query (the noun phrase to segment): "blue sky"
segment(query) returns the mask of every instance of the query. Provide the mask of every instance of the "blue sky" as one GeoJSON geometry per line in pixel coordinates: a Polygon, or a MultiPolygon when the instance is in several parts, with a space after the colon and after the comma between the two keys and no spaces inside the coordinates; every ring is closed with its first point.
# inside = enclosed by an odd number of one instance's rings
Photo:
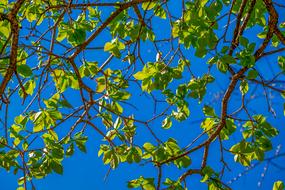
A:
{"type": "MultiPolygon", "coordinates": [[[[70,190],[85,189],[100,189],[98,190],[126,189],[127,181],[133,179],[142,175],[146,177],[157,177],[157,170],[149,163],[144,165],[132,164],[122,164],[115,170],[111,170],[108,174],[109,166],[104,166],[101,159],[97,155],[100,143],[102,143],[101,138],[92,128],[87,128],[86,133],[89,138],[87,145],[87,153],[85,154],[76,149],[74,156],[63,161],[64,171],[64,175],[51,174],[44,179],[34,181],[37,189],[44,190],[55,189],[53,190],[66,189],[70,190]]],[[[208,93],[200,105],[197,100],[188,99],[191,115],[189,119],[183,122],[174,122],[172,128],[166,131],[161,129],[161,118],[151,123],[151,127],[160,138],[165,142],[170,136],[176,139],[181,147],[186,146],[195,137],[201,132],[199,120],[200,122],[204,117],[201,110],[205,104],[210,104],[215,107],[216,113],[220,113],[220,99],[214,100],[213,96],[224,91],[229,83],[229,74],[226,75],[222,74],[215,67],[210,71],[216,78],[216,82],[209,85],[208,93]]],[[[261,189],[266,190],[271,189],[274,181],[279,180],[285,181],[285,169],[281,170],[270,164],[260,188],[256,185],[261,178],[266,162],[264,162],[241,177],[230,186],[236,190],[243,189],[261,189]]],[[[273,150],[267,154],[266,158],[274,155],[276,148],[279,144],[284,144],[284,117],[282,108],[284,101],[280,96],[276,96],[272,99],[273,105],[277,114],[276,118],[269,114],[265,102],[264,96],[262,96],[262,88],[259,87],[256,92],[262,97],[254,98],[250,101],[249,108],[253,113],[262,113],[266,115],[271,123],[280,130],[280,135],[273,139],[273,150]]],[[[153,102],[148,94],[141,94],[138,87],[133,84],[128,88],[132,95],[130,102],[138,106],[138,111],[125,105],[125,114],[135,114],[137,119],[144,120],[150,119],[153,115],[153,102]]],[[[272,56],[258,61],[256,68],[267,79],[271,79],[278,70],[276,62],[277,56],[272,56]]],[[[195,57],[192,47],[188,50],[183,50],[187,56],[191,63],[191,70],[198,76],[202,76],[207,70],[206,60],[210,57],[199,59],[195,57]]],[[[1,190],[8,190],[16,189],[17,185],[16,179],[22,174],[14,176],[12,172],[8,173],[0,168],[1,190]]],[[[232,154],[224,154],[232,170],[225,173],[223,180],[227,182],[238,176],[245,168],[234,162],[232,154]]],[[[153,28],[158,38],[169,37],[170,31],[168,21],[154,18],[153,23],[153,28]]],[[[219,162],[219,148],[218,143],[214,143],[210,148],[209,157],[209,165],[218,170],[221,166],[219,162]]],[[[153,138],[144,126],[137,124],[138,130],[137,144],[142,144],[147,141],[154,142],[153,138]]],[[[146,61],[155,61],[156,52],[154,48],[150,43],[146,42],[142,47],[142,54],[146,61]]],[[[191,176],[187,180],[190,189],[195,189],[202,190],[207,189],[206,185],[199,182],[201,176],[191,176]]],[[[178,170],[173,165],[163,166],[163,174],[174,179],[180,176],[184,170],[178,170]]],[[[99,52],[88,52],[87,58],[103,63],[110,54],[99,52]]],[[[256,34],[263,30],[260,28],[255,28],[244,33],[246,37],[258,44],[263,41],[256,38],[256,34]]],[[[235,95],[231,98],[228,111],[232,111],[240,105],[240,96],[237,88],[235,95]]],[[[180,17],[181,13],[181,3],[176,4],[174,0],[170,0],[169,6],[173,15],[180,17]]],[[[90,45],[101,46],[106,42],[110,40],[110,36],[105,32],[101,35],[90,45]]],[[[19,99],[13,98],[13,106],[9,109],[11,116],[15,116],[21,113],[22,109],[19,109],[19,99]]],[[[200,151],[189,155],[193,163],[192,168],[199,167],[202,153],[200,151]]],[[[73,105],[81,101],[79,95],[70,90],[66,92],[73,105]]],[[[225,142],[226,147],[229,148],[235,143],[239,142],[241,136],[237,128],[237,131],[229,142],[225,142]]],[[[109,66],[113,69],[124,67],[128,63],[123,63],[117,59],[113,59],[109,66]]],[[[174,89],[177,84],[189,81],[189,74],[184,73],[184,78],[178,81],[173,82],[170,86],[174,89]]],[[[285,157],[281,157],[274,160],[274,163],[284,167],[285,157]]],[[[170,44],[161,44],[160,48],[164,53],[168,50],[170,44]]],[[[108,16],[111,10],[103,8],[103,19],[108,16]]],[[[158,104],[158,111],[164,109],[166,104],[158,104]]],[[[95,124],[104,129],[100,121],[95,120],[95,124]]],[[[281,9],[280,19],[284,21],[284,14],[281,9]]],[[[153,92],[159,98],[163,98],[159,92],[153,92]]],[[[63,127],[72,125],[72,121],[66,123],[63,127]]],[[[48,96],[52,93],[48,90],[44,96],[48,96]]],[[[44,30],[46,26],[40,25],[41,29],[44,30]]],[[[60,134],[66,129],[59,129],[60,134]]],[[[281,147],[281,152],[284,152],[285,147],[281,147]]],[[[220,24],[225,24],[225,20],[222,20],[220,24]]],[[[215,31],[219,34],[223,31],[215,31]]],[[[138,65],[138,71],[142,66],[138,65]]],[[[8,121],[11,124],[13,120],[8,121]]]]}

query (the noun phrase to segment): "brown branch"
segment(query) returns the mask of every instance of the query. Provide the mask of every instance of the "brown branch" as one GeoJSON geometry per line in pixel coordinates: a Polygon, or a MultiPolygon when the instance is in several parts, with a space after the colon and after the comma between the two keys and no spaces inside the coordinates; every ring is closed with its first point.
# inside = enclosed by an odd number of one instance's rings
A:
{"type": "Polygon", "coordinates": [[[145,23],[143,18],[137,6],[138,5],[134,5],[133,7],[135,11],[135,12],[137,15],[140,22],[142,26],[146,26],[146,23],[145,23]]]}
{"type": "Polygon", "coordinates": [[[203,168],[207,165],[207,161],[208,157],[209,149],[210,144],[209,144],[205,146],[204,151],[203,157],[202,161],[201,168],[203,168]]]}
{"type": "Polygon", "coordinates": [[[281,7],[281,8],[285,8],[285,5],[284,5],[280,3],[274,2],[275,5],[281,7]]]}
{"type": "Polygon", "coordinates": [[[261,81],[254,79],[249,80],[255,83],[263,85],[263,86],[271,89],[277,92],[281,93],[285,92],[285,90],[277,88],[268,84],[268,83],[263,82],[265,81],[261,81]]]}
{"type": "Polygon", "coordinates": [[[94,129],[102,136],[109,142],[111,146],[116,147],[116,146],[113,141],[102,132],[99,128],[95,126],[96,125],[91,122],[92,121],[86,120],[82,120],[81,122],[85,123],[89,125],[94,129]]]}
{"type": "Polygon", "coordinates": [[[23,176],[24,184],[23,182],[24,188],[26,190],[27,190],[27,173],[26,175],[27,171],[26,173],[25,162],[25,155],[21,152],[20,151],[20,155],[23,165],[23,176]]]}
{"type": "Polygon", "coordinates": [[[255,53],[254,55],[256,60],[257,60],[261,57],[264,50],[267,46],[273,36],[275,30],[277,26],[278,20],[278,15],[273,6],[273,4],[271,0],[263,0],[264,3],[269,13],[269,15],[268,28],[269,28],[265,38],[262,44],[259,48],[255,53]]]}
{"type": "Polygon", "coordinates": [[[0,86],[0,96],[3,100],[3,95],[6,88],[13,75],[16,70],[17,58],[18,43],[19,37],[19,25],[16,16],[21,6],[24,2],[26,0],[18,0],[14,5],[13,7],[7,16],[7,20],[9,21],[11,25],[12,41],[10,53],[10,61],[9,66],[7,70],[0,86]]]}
{"type": "Polygon", "coordinates": [[[275,34],[283,44],[284,46],[285,44],[285,37],[277,27],[277,25],[274,32],[275,34]]]}
{"type": "Polygon", "coordinates": [[[157,188],[155,189],[160,190],[161,183],[162,173],[162,168],[161,167],[163,166],[158,166],[158,175],[157,188]]]}
{"type": "Polygon", "coordinates": [[[119,8],[111,14],[101,26],[89,37],[86,41],[82,43],[70,57],[70,59],[75,59],[75,57],[85,49],[87,45],[91,43],[108,25],[123,11],[127,9],[132,6],[145,2],[149,2],[153,0],[132,0],[134,1],[127,2],[123,4],[121,4],[119,8]]]}
{"type": "Polygon", "coordinates": [[[82,43],[68,59],[69,62],[73,68],[78,79],[79,84],[82,98],[83,98],[83,93],[81,89],[83,88],[84,89],[90,94],[90,97],[92,97],[93,90],[84,83],[83,82],[80,75],[79,71],[74,61],[74,60],[88,45],[115,19],[121,12],[132,6],[134,6],[140,3],[151,1],[153,0],[133,0],[133,1],[120,4],[120,7],[107,18],[107,19],[88,39],[82,43]]]}
{"type": "Polygon", "coordinates": [[[79,70],[73,59],[69,59],[69,62],[73,68],[73,69],[78,80],[79,86],[79,87],[84,89],[88,92],[91,93],[94,91],[84,83],[83,82],[81,77],[80,74],[79,70]]]}
{"type": "Polygon", "coordinates": [[[187,177],[194,174],[200,174],[201,176],[202,173],[200,169],[191,169],[187,171],[182,175],[180,176],[179,181],[181,182],[185,180],[186,178],[187,177]]]}
{"type": "Polygon", "coordinates": [[[200,149],[205,146],[210,144],[219,134],[221,130],[222,130],[226,123],[227,113],[227,108],[228,102],[231,96],[232,92],[233,92],[238,81],[240,77],[242,77],[245,72],[246,72],[248,68],[246,67],[244,67],[237,73],[233,76],[229,85],[228,89],[227,89],[222,101],[222,110],[220,123],[219,123],[216,131],[206,140],[202,143],[191,149],[177,156],[173,157],[172,157],[160,163],[160,165],[168,163],[185,156],[200,149]]]}
{"type": "MultiPolygon", "coordinates": [[[[226,123],[227,113],[227,109],[228,103],[232,93],[234,90],[236,85],[239,80],[249,68],[245,67],[233,76],[224,96],[222,102],[222,107],[220,123],[218,125],[217,129],[207,140],[193,148],[181,154],[174,157],[172,157],[158,164],[160,164],[160,165],[168,163],[180,158],[181,158],[195,151],[200,149],[205,146],[209,145],[219,134],[221,130],[222,130],[226,123]]],[[[269,29],[267,33],[266,37],[261,45],[255,53],[256,54],[254,54],[256,62],[258,60],[267,46],[273,36],[276,26],[278,22],[278,14],[271,8],[269,7],[272,7],[272,1],[270,0],[264,0],[264,2],[269,12],[269,22],[268,20],[269,29]]]]}
{"type": "Polygon", "coordinates": [[[77,4],[66,4],[51,6],[48,7],[48,10],[53,9],[72,8],[78,8],[95,7],[112,7],[116,6],[120,7],[123,3],[79,3],[77,4]]]}
{"type": "Polygon", "coordinates": [[[266,52],[265,51],[262,55],[262,57],[265,56],[271,55],[277,53],[284,51],[285,51],[285,47],[283,48],[281,48],[274,50],[266,52]]]}
{"type": "Polygon", "coordinates": [[[240,25],[240,24],[243,12],[244,12],[245,7],[247,3],[247,0],[243,0],[240,6],[240,8],[238,12],[237,18],[236,18],[237,20],[234,32],[234,34],[230,48],[229,53],[229,55],[232,55],[234,50],[237,46],[238,44],[238,40],[240,28],[239,29],[240,25]]]}
{"type": "MultiPolygon", "coordinates": [[[[224,96],[222,102],[222,107],[220,123],[218,125],[217,129],[207,140],[193,148],[181,154],[174,157],[172,157],[158,164],[160,164],[160,165],[168,163],[180,158],[181,158],[195,151],[200,149],[205,146],[209,145],[219,134],[220,132],[226,124],[227,113],[227,109],[228,103],[232,93],[234,90],[236,85],[239,80],[249,68],[245,67],[233,76],[224,96]]],[[[258,60],[267,46],[273,36],[276,26],[278,22],[278,14],[271,8],[269,7],[272,7],[272,1],[270,0],[264,0],[264,2],[269,12],[269,22],[268,20],[269,29],[267,33],[266,37],[261,45],[255,53],[256,54],[254,54],[256,62],[258,60]]]]}
{"type": "Polygon", "coordinates": [[[271,18],[276,18],[277,20],[275,24],[276,25],[269,26],[269,30],[271,26],[272,27],[274,28],[271,28],[279,39],[283,44],[284,46],[285,44],[285,37],[278,28],[277,26],[278,22],[278,18],[279,18],[278,14],[275,8],[274,7],[272,0],[263,0],[264,3],[269,14],[271,18]]]}
{"type": "Polygon", "coordinates": [[[16,70],[15,73],[15,74],[18,81],[20,87],[23,93],[23,99],[22,103],[24,103],[27,96],[28,95],[22,82],[20,77],[17,72],[16,70]]]}
{"type": "MultiPolygon", "coordinates": [[[[256,0],[251,0],[249,7],[249,10],[247,12],[244,20],[241,27],[240,28],[238,33],[238,37],[241,36],[242,36],[243,32],[247,25],[250,18],[251,14],[254,9],[255,3],[256,5],[256,0]]],[[[237,39],[237,44],[239,44],[239,42],[237,39]]]]}
{"type": "Polygon", "coordinates": [[[225,31],[222,37],[224,39],[224,43],[226,41],[226,37],[230,24],[231,19],[230,21],[230,19],[232,14],[232,10],[234,5],[236,1],[237,0],[233,0],[231,4],[231,5],[228,16],[227,23],[225,26],[225,28],[226,26],[225,31]]]}

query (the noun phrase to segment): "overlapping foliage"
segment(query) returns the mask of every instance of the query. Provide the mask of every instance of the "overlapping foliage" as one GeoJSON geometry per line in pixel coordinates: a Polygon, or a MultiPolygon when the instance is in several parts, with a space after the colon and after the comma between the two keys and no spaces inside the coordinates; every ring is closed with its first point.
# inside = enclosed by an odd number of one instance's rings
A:
{"type": "MultiPolygon", "coordinates": [[[[284,87],[285,57],[281,54],[285,49],[285,23],[284,4],[270,0],[213,0],[175,1],[173,7],[173,0],[135,0],[111,2],[90,2],[51,0],[20,0],[14,1],[0,0],[0,61],[1,83],[0,89],[1,105],[0,167],[22,176],[18,181],[19,189],[35,189],[33,179],[41,179],[52,173],[64,174],[63,160],[73,155],[75,151],[87,152],[86,143],[93,136],[88,136],[88,130],[93,128],[102,138],[98,153],[104,164],[116,169],[122,163],[134,164],[138,163],[149,164],[159,171],[157,176],[142,176],[136,179],[129,179],[128,188],[157,189],[187,189],[187,185],[191,183],[191,175],[201,175],[201,183],[207,184],[210,190],[231,189],[230,184],[223,182],[223,174],[229,172],[229,160],[225,159],[224,154],[230,155],[235,164],[247,167],[268,159],[267,152],[275,148],[271,140],[277,136],[281,127],[271,125],[272,116],[280,116],[280,110],[284,107],[272,105],[272,94],[281,102],[285,95],[284,87]],[[192,106],[202,120],[185,128],[179,139],[172,136],[171,130],[196,119],[192,117],[192,106]],[[272,57],[271,64],[274,69],[272,78],[263,67],[259,67],[267,57],[272,57]],[[211,146],[219,149],[215,162],[208,163],[211,146]],[[212,94],[217,92],[217,83],[225,86],[220,95],[210,101],[212,94]],[[166,172],[169,165],[173,165],[178,168],[175,178],[166,172]],[[192,155],[201,151],[199,163],[192,162],[192,155]],[[254,108],[260,103],[267,107],[265,112],[254,108]],[[250,104],[260,93],[262,101],[250,104]],[[194,136],[185,135],[197,131],[194,136]],[[146,129],[141,134],[139,128],[146,129]],[[138,112],[145,112],[146,117],[138,112]]],[[[276,181],[273,190],[284,190],[284,184],[280,181],[276,181]]],[[[279,152],[276,157],[284,155],[279,152]]]]}

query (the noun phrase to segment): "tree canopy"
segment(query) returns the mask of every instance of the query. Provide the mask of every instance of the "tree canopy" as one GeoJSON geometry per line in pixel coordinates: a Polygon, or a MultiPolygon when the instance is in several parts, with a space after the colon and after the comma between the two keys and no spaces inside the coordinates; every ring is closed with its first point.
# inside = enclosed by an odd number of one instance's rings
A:
{"type": "MultiPolygon", "coordinates": [[[[44,178],[53,173],[65,175],[63,161],[78,152],[87,152],[90,147],[85,145],[92,141],[98,153],[94,158],[114,171],[119,170],[121,165],[136,165],[136,173],[126,181],[126,188],[157,189],[195,189],[224,190],[235,189],[232,184],[249,171],[261,164],[267,163],[259,183],[260,187],[269,164],[273,164],[278,168],[282,168],[278,162],[272,162],[285,156],[281,147],[284,141],[285,89],[285,3],[277,0],[121,0],[114,1],[58,0],[20,0],[14,1],[0,0],[0,145],[0,170],[11,171],[18,179],[18,190],[38,188],[33,181],[44,178]],[[196,178],[202,185],[192,186],[196,178]],[[139,172],[144,166],[149,166],[146,172],[139,172]],[[238,174],[235,170],[244,171],[238,174]]],[[[276,174],[278,179],[270,182],[272,190],[284,190],[283,177],[276,174]]]]}

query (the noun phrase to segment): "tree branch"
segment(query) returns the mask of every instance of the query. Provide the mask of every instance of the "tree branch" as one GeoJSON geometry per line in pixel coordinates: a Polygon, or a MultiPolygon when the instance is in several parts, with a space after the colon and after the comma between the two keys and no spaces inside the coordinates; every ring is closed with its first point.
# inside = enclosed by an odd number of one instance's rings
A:
{"type": "Polygon", "coordinates": [[[5,90],[15,71],[16,71],[17,59],[18,42],[19,38],[19,25],[16,16],[21,6],[24,2],[26,0],[18,0],[14,5],[12,9],[8,15],[7,16],[7,20],[9,21],[11,25],[12,41],[10,53],[10,61],[9,66],[7,70],[0,86],[0,96],[3,101],[3,95],[5,90]]]}

